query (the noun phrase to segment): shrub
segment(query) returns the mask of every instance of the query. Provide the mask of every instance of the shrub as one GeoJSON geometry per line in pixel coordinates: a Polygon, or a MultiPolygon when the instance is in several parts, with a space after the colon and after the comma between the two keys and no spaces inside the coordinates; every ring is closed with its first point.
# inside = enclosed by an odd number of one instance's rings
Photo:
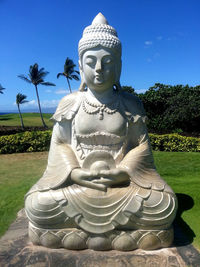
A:
{"type": "Polygon", "coordinates": [[[12,135],[0,136],[0,154],[18,153],[29,152],[44,151],[49,149],[50,142],[52,131],[50,130],[46,130],[48,131],[36,131],[28,132],[28,131],[21,133],[14,134],[12,135]]]}
{"type": "MultiPolygon", "coordinates": [[[[48,130],[46,131],[38,131],[19,133],[12,135],[0,136],[0,154],[19,153],[27,152],[46,151],[49,149],[50,142],[52,131],[48,130]]],[[[168,151],[175,152],[173,151],[186,152],[200,152],[200,138],[191,137],[187,137],[176,134],[164,134],[166,135],[149,134],[152,147],[153,150],[160,151],[168,151]]]]}
{"type": "Polygon", "coordinates": [[[164,135],[150,134],[150,138],[152,149],[158,151],[162,151],[181,152],[200,152],[200,138],[192,137],[187,137],[176,134],[166,134],[164,135]]]}

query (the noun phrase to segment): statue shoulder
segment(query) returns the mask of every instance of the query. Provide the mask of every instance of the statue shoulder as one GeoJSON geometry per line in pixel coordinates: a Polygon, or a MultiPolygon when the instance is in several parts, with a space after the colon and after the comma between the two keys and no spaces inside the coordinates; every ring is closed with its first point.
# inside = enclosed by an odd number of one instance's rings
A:
{"type": "Polygon", "coordinates": [[[52,117],[53,120],[58,121],[62,121],[63,119],[70,120],[74,117],[80,106],[82,99],[83,92],[76,92],[71,94],[70,94],[62,98],[57,107],[56,111],[52,117]]]}
{"type": "Polygon", "coordinates": [[[125,111],[126,116],[129,118],[131,116],[132,119],[134,116],[134,120],[139,117],[146,118],[146,114],[141,100],[136,96],[130,93],[126,92],[120,92],[122,101],[125,111]]]}

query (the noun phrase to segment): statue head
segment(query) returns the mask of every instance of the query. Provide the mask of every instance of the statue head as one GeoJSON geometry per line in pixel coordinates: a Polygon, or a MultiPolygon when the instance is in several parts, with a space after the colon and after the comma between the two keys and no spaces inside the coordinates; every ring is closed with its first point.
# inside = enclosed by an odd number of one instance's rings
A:
{"type": "Polygon", "coordinates": [[[85,28],[83,35],[79,43],[79,63],[81,78],[81,85],[79,90],[83,91],[87,86],[91,89],[98,90],[105,90],[112,87],[118,89],[122,88],[120,86],[121,62],[121,43],[117,36],[117,32],[114,28],[110,26],[104,16],[100,12],[94,19],[91,25],[85,28]]]}

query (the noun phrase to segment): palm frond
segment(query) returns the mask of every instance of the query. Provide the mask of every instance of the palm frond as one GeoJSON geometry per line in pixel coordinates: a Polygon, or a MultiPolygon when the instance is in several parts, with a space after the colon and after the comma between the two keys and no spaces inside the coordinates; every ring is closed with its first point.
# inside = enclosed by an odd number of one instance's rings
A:
{"type": "Polygon", "coordinates": [[[19,93],[16,95],[16,104],[22,104],[28,102],[27,100],[24,100],[28,97],[26,95],[19,93]]]}
{"type": "Polygon", "coordinates": [[[74,80],[78,81],[79,79],[78,75],[77,75],[74,73],[80,74],[79,71],[74,70],[74,69],[76,66],[73,61],[72,59],[71,61],[71,59],[67,57],[65,61],[64,68],[64,72],[62,73],[58,73],[57,76],[58,79],[61,75],[66,77],[67,79],[68,84],[70,92],[71,92],[71,88],[69,80],[75,79],[74,80]]]}
{"type": "Polygon", "coordinates": [[[41,83],[45,81],[41,78],[39,77],[38,77],[34,82],[35,85],[39,85],[41,83]]]}
{"type": "Polygon", "coordinates": [[[73,72],[75,72],[80,75],[80,72],[76,70],[73,72]]]}
{"type": "Polygon", "coordinates": [[[70,73],[70,74],[74,72],[74,69],[76,66],[73,61],[72,59],[71,61],[71,59],[67,57],[67,58],[64,65],[64,72],[66,73],[70,73]]]}
{"type": "Polygon", "coordinates": [[[73,61],[72,59],[71,61],[71,59],[67,57],[66,61],[65,59],[65,64],[66,66],[75,65],[73,61]]]}
{"type": "Polygon", "coordinates": [[[38,71],[38,75],[40,78],[44,78],[50,73],[48,71],[44,71],[44,68],[42,68],[38,71]]]}
{"type": "Polygon", "coordinates": [[[39,69],[38,66],[38,64],[36,63],[32,66],[30,66],[29,71],[29,75],[28,75],[31,80],[34,84],[39,84],[39,82],[37,81],[42,80],[50,73],[48,71],[44,71],[44,68],[39,69]]]}
{"type": "Polygon", "coordinates": [[[58,73],[57,76],[58,79],[60,76],[66,76],[62,73],[58,73]]]}
{"type": "Polygon", "coordinates": [[[30,66],[29,68],[29,72],[27,76],[25,75],[18,75],[18,77],[29,83],[31,83],[35,85],[43,84],[44,85],[55,86],[54,84],[50,83],[45,84],[44,78],[50,73],[43,68],[38,69],[40,68],[36,62],[35,64],[30,66]]]}
{"type": "Polygon", "coordinates": [[[28,100],[24,100],[20,103],[23,104],[29,102],[28,100]]]}
{"type": "Polygon", "coordinates": [[[3,94],[3,92],[1,91],[5,90],[5,87],[4,89],[0,83],[0,93],[3,94]]]}
{"type": "Polygon", "coordinates": [[[72,79],[76,80],[77,82],[79,79],[79,77],[78,76],[74,74],[75,75],[71,75],[72,79]]]}
{"type": "Polygon", "coordinates": [[[76,65],[72,62],[74,61],[66,61],[64,66],[67,67],[74,68],[76,65]]]}
{"type": "Polygon", "coordinates": [[[25,81],[29,83],[33,83],[32,82],[30,79],[29,80],[27,76],[23,75],[18,75],[18,77],[25,81]]]}
{"type": "Polygon", "coordinates": [[[45,69],[42,67],[40,70],[39,68],[39,72],[45,72],[45,69]]]}
{"type": "Polygon", "coordinates": [[[42,82],[39,84],[43,85],[48,86],[57,86],[53,83],[49,82],[42,82]]]}
{"type": "Polygon", "coordinates": [[[66,68],[64,72],[69,76],[74,72],[74,70],[70,68],[67,68],[67,70],[66,68]]]}
{"type": "Polygon", "coordinates": [[[38,74],[38,65],[36,62],[33,66],[31,65],[29,69],[29,76],[32,81],[33,81],[37,78],[38,74]]]}
{"type": "Polygon", "coordinates": [[[3,90],[5,89],[0,83],[0,89],[3,90]]]}

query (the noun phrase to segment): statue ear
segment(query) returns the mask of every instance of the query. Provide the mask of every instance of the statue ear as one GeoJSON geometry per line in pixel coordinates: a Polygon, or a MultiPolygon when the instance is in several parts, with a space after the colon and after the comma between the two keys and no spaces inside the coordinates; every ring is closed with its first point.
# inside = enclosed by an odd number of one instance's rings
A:
{"type": "Polygon", "coordinates": [[[117,76],[118,82],[120,80],[121,72],[122,62],[121,58],[119,64],[117,64],[117,76]]]}
{"type": "Polygon", "coordinates": [[[120,82],[121,70],[122,63],[121,58],[118,64],[116,64],[115,72],[116,78],[115,76],[116,82],[116,84],[115,85],[117,90],[120,90],[121,88],[120,82]]]}
{"type": "Polygon", "coordinates": [[[81,79],[81,84],[79,88],[79,91],[84,91],[86,86],[83,72],[82,68],[82,64],[80,59],[79,61],[79,67],[81,79]]]}
{"type": "Polygon", "coordinates": [[[81,60],[79,58],[78,64],[79,62],[79,67],[81,79],[83,79],[83,73],[81,60]]]}

